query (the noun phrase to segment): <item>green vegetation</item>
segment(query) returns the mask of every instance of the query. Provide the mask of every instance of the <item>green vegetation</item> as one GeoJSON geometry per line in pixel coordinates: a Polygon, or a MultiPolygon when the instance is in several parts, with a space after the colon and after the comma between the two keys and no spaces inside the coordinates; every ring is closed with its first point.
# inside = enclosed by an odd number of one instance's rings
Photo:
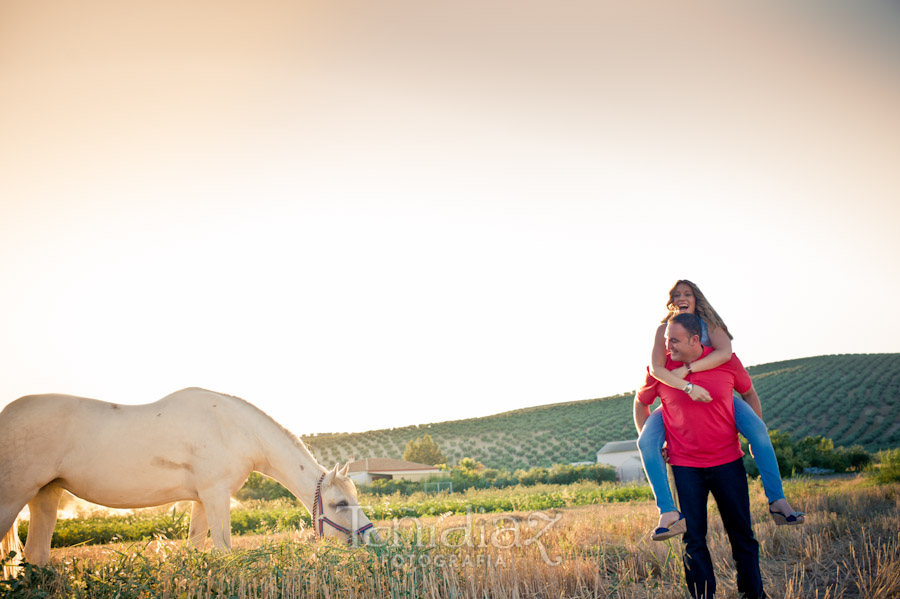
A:
{"type": "MultiPolygon", "coordinates": [[[[777,430],[770,430],[769,435],[773,445],[781,474],[785,478],[805,471],[832,472],[840,473],[863,471],[872,461],[872,456],[859,445],[848,448],[834,446],[833,440],[818,436],[809,436],[794,442],[788,434],[777,430]]],[[[754,477],[760,475],[757,466],[751,456],[747,442],[743,439],[743,446],[745,453],[744,462],[747,473],[754,477]]]]}
{"type": "MultiPolygon", "coordinates": [[[[471,458],[463,458],[449,471],[455,493],[424,494],[422,483],[402,480],[377,480],[370,486],[361,486],[359,499],[367,514],[374,520],[472,512],[487,513],[546,509],[636,500],[652,500],[652,493],[647,485],[617,485],[615,470],[607,465],[555,465],[550,468],[539,467],[513,472],[489,468],[471,458]]],[[[144,541],[157,538],[182,539],[187,537],[189,507],[182,505],[166,510],[153,509],[126,516],[62,520],[57,523],[52,541],[54,547],[82,544],[102,544],[119,541],[144,541]]],[[[772,437],[780,467],[786,476],[813,467],[842,472],[868,472],[876,483],[883,484],[900,481],[900,449],[880,452],[878,468],[868,468],[872,456],[858,447],[849,450],[835,448],[829,439],[808,437],[794,443],[787,434],[773,431],[772,437]]],[[[246,505],[231,512],[232,531],[236,536],[294,530],[311,525],[308,512],[285,488],[275,481],[254,473],[237,496],[246,505]]],[[[758,476],[755,463],[748,455],[744,461],[751,476],[758,476]]],[[[27,521],[19,525],[23,538],[27,536],[27,521]]]]}
{"type": "MultiPolygon", "coordinates": [[[[344,462],[352,456],[400,458],[407,444],[427,433],[444,452],[450,464],[468,456],[492,468],[514,471],[562,463],[595,462],[597,451],[607,442],[636,438],[632,418],[633,391],[612,397],[554,404],[512,411],[487,417],[350,434],[346,433],[322,434],[302,437],[322,463],[344,462]]],[[[797,439],[822,437],[833,440],[835,447],[862,446],[868,453],[900,446],[900,354],[857,354],[821,356],[749,367],[763,404],[764,416],[770,429],[778,429],[797,439]]],[[[635,368],[636,383],[640,376],[640,367],[635,368]]]]}
{"type": "MultiPolygon", "coordinates": [[[[7,599],[115,599],[141,597],[211,599],[224,597],[266,599],[285,597],[379,599],[383,598],[450,597],[461,599],[492,597],[641,598],[674,599],[686,596],[679,542],[651,543],[647,534],[657,521],[652,501],[643,500],[630,503],[603,503],[572,508],[508,513],[495,517],[477,513],[446,517],[443,505],[433,507],[440,516],[418,520],[402,517],[382,524],[383,542],[364,548],[351,548],[335,542],[276,538],[237,539],[238,548],[230,552],[197,552],[180,543],[150,541],[104,547],[78,547],[56,552],[49,567],[24,566],[15,578],[0,582],[0,595],[7,599]]],[[[804,599],[811,597],[894,599],[900,595],[899,484],[872,486],[861,480],[835,479],[791,482],[787,493],[808,515],[803,527],[776,527],[769,518],[761,486],[751,485],[751,508],[760,550],[760,564],[769,594],[780,599],[804,599]]],[[[732,548],[720,526],[711,526],[708,543],[714,564],[730,564],[732,548]]],[[[548,489],[546,505],[570,505],[577,488],[548,489]]],[[[721,576],[720,595],[736,597],[734,576],[721,576]]],[[[583,485],[587,492],[603,487],[583,485]]]]}
{"type": "MultiPolygon", "coordinates": [[[[450,478],[433,478],[434,481],[452,481],[454,491],[458,492],[470,489],[499,489],[519,485],[527,487],[539,484],[564,485],[585,481],[591,481],[597,483],[616,481],[616,472],[613,467],[601,464],[576,466],[557,464],[550,468],[537,467],[527,470],[518,470],[512,473],[507,470],[490,469],[470,458],[463,458],[457,465],[449,469],[450,478]]],[[[423,483],[403,480],[381,479],[374,481],[372,485],[360,487],[361,492],[380,495],[396,493],[406,495],[410,495],[423,489],[423,483]]]]}
{"type": "MultiPolygon", "coordinates": [[[[616,482],[616,473],[614,468],[605,464],[583,465],[576,466],[557,464],[549,468],[539,467],[512,472],[490,468],[470,458],[462,458],[458,464],[449,469],[450,477],[433,477],[432,481],[452,482],[454,491],[458,492],[470,489],[504,488],[518,485],[531,486],[538,484],[569,484],[582,481],[605,482],[616,482]]],[[[243,487],[235,494],[239,501],[293,499],[293,495],[279,483],[258,473],[252,473],[243,487]]],[[[360,492],[376,495],[388,495],[396,493],[404,495],[409,495],[423,490],[423,482],[400,479],[377,479],[371,486],[359,486],[360,492]]]]}
{"type": "Polygon", "coordinates": [[[822,356],[767,364],[748,368],[763,402],[764,416],[770,429],[776,429],[789,433],[793,438],[820,437],[831,438],[836,446],[850,447],[858,444],[868,452],[900,447],[900,354],[854,354],[822,356]]]}
{"type": "Polygon", "coordinates": [[[464,457],[471,457],[489,467],[513,471],[540,466],[548,468],[557,463],[595,462],[597,450],[607,442],[635,437],[631,414],[633,394],[624,395],[600,400],[590,400],[523,409],[488,417],[359,433],[322,434],[303,437],[321,463],[343,462],[354,456],[401,458],[405,446],[410,441],[428,434],[444,453],[448,463],[456,463],[464,457]]]}
{"type": "Polygon", "coordinates": [[[294,495],[278,482],[257,472],[252,472],[243,486],[234,497],[240,501],[259,500],[294,499],[294,495]]]}
{"type": "MultiPolygon", "coordinates": [[[[367,515],[374,520],[473,513],[497,513],[511,511],[527,511],[652,499],[650,487],[583,481],[575,484],[537,484],[499,489],[471,489],[462,493],[443,493],[426,495],[420,491],[408,495],[398,492],[389,495],[361,493],[359,499],[367,515]]],[[[58,521],[51,542],[52,547],[101,544],[116,542],[138,542],[156,539],[187,539],[189,523],[189,505],[176,505],[169,510],[149,509],[133,515],[68,519],[58,521]]],[[[307,510],[296,500],[281,499],[272,501],[255,501],[231,511],[232,534],[238,536],[298,530],[311,524],[307,510]]],[[[27,538],[28,522],[21,522],[19,530],[23,541],[27,538]]]]}
{"type": "Polygon", "coordinates": [[[900,448],[880,452],[877,456],[878,465],[870,470],[877,484],[886,484],[900,482],[900,448]]]}

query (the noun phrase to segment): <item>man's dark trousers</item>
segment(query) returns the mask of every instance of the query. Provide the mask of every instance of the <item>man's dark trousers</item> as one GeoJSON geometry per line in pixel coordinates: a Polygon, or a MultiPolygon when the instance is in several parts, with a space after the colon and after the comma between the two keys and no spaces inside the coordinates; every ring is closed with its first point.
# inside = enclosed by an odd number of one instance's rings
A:
{"type": "Polygon", "coordinates": [[[733,462],[713,467],[703,468],[672,466],[680,504],[680,508],[686,519],[687,530],[683,537],[685,548],[684,564],[687,583],[692,597],[699,599],[708,599],[714,596],[716,588],[712,562],[706,541],[707,529],[707,502],[709,493],[713,494],[722,518],[724,527],[729,537],[737,573],[738,592],[749,599],[758,599],[766,596],[763,590],[759,562],[758,544],[753,533],[750,514],[747,478],[742,459],[738,459],[733,462]]]}

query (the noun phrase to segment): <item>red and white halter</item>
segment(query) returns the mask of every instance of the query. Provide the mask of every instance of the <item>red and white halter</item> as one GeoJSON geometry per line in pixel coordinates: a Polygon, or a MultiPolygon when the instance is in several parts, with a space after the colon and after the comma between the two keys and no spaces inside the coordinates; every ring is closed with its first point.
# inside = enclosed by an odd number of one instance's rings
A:
{"type": "Polygon", "coordinates": [[[324,524],[328,524],[332,527],[339,531],[349,535],[348,543],[352,543],[355,536],[357,536],[374,527],[371,522],[361,527],[354,532],[336,523],[324,515],[324,508],[321,493],[322,484],[327,472],[319,478],[316,488],[313,508],[312,513],[312,521],[313,527],[318,537],[324,537],[324,524]]]}

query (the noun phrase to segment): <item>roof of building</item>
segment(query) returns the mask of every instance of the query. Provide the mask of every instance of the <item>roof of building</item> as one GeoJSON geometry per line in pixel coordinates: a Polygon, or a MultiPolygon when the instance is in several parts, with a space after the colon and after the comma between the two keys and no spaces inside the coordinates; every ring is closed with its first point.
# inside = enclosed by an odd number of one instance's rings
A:
{"type": "Polygon", "coordinates": [[[427,470],[440,471],[437,467],[430,465],[389,458],[365,458],[367,459],[357,460],[350,463],[349,472],[384,472],[407,471],[416,471],[427,470]]]}
{"type": "Polygon", "coordinates": [[[637,439],[633,439],[635,440],[619,441],[606,443],[597,453],[600,454],[616,453],[623,452],[637,451],[637,439]]]}

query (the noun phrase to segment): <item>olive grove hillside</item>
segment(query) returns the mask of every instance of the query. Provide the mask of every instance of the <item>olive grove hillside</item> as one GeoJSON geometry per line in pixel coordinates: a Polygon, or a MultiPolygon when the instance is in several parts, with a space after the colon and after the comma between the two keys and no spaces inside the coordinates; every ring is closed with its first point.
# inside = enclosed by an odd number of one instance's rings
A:
{"type": "MultiPolygon", "coordinates": [[[[302,437],[322,463],[334,463],[354,457],[402,457],[408,442],[429,434],[452,464],[464,457],[471,457],[489,467],[513,470],[560,463],[593,462],[597,450],[607,442],[635,438],[632,417],[633,391],[612,397],[556,403],[506,412],[492,416],[351,434],[329,433],[302,437]]],[[[900,354],[852,354],[817,356],[748,367],[762,399],[765,419],[769,427],[790,434],[794,439],[819,435],[832,439],[837,446],[861,445],[868,451],[900,447],[900,354]]]]}

